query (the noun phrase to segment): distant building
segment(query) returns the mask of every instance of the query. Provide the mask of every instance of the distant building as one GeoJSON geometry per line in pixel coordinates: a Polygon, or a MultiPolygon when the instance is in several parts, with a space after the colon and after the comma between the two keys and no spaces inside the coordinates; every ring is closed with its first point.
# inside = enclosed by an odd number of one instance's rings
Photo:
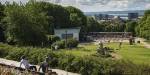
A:
{"type": "Polygon", "coordinates": [[[108,14],[97,14],[99,15],[95,15],[95,18],[98,20],[108,20],[109,16],[108,14]]]}
{"type": "Polygon", "coordinates": [[[115,17],[111,20],[113,21],[117,20],[118,22],[123,23],[125,22],[125,20],[119,16],[113,16],[115,17]]]}
{"type": "Polygon", "coordinates": [[[107,40],[105,39],[109,40],[112,39],[110,40],[115,39],[116,39],[117,42],[119,38],[120,39],[130,39],[128,38],[132,37],[132,33],[130,32],[91,32],[87,34],[88,36],[89,37],[93,40],[105,40],[103,39],[107,40]]]}
{"type": "Polygon", "coordinates": [[[79,41],[79,37],[80,29],[82,28],[78,27],[76,28],[66,28],[58,29],[54,29],[54,35],[55,35],[61,38],[62,39],[67,39],[65,38],[69,39],[67,38],[73,38],[79,41]]]}
{"type": "Polygon", "coordinates": [[[105,14],[97,14],[93,17],[95,17],[95,19],[101,21],[111,20],[115,17],[113,15],[105,14]]]}
{"type": "Polygon", "coordinates": [[[138,19],[139,16],[138,13],[128,13],[128,19],[130,20],[134,20],[138,19]]]}

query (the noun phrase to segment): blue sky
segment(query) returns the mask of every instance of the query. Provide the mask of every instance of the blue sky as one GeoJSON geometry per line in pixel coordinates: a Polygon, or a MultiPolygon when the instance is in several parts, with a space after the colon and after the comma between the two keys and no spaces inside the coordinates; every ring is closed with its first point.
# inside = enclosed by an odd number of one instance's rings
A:
{"type": "MultiPolygon", "coordinates": [[[[115,11],[130,10],[141,10],[150,9],[150,0],[37,0],[40,1],[45,1],[58,4],[65,6],[74,6],[80,9],[85,12],[92,12],[107,11],[115,11]]],[[[20,2],[20,1],[24,3],[28,1],[29,0],[0,0],[2,2],[9,1],[13,1],[20,2]]]]}

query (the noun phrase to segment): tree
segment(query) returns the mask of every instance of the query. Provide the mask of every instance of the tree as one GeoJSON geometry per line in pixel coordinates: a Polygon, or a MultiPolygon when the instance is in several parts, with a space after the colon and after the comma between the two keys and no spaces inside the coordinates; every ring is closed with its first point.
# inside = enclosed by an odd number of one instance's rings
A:
{"type": "Polygon", "coordinates": [[[145,11],[145,13],[142,19],[140,19],[139,24],[136,28],[136,31],[139,36],[144,38],[148,40],[150,40],[150,33],[149,35],[150,29],[150,10],[146,10],[148,11],[145,11]]]}
{"type": "Polygon", "coordinates": [[[4,7],[5,9],[4,4],[3,6],[0,2],[0,42],[4,42],[5,41],[4,28],[3,30],[2,20],[4,17],[4,7]]]}
{"type": "Polygon", "coordinates": [[[3,18],[4,16],[4,4],[3,6],[0,2],[0,23],[3,18]]]}
{"type": "Polygon", "coordinates": [[[109,21],[108,19],[108,21],[100,22],[101,25],[103,25],[104,31],[107,32],[124,32],[125,28],[125,23],[122,19],[118,18],[114,19],[109,21]]]}
{"type": "Polygon", "coordinates": [[[68,27],[67,25],[68,28],[73,27],[81,27],[80,36],[80,40],[84,40],[85,39],[84,34],[88,32],[86,32],[86,27],[87,23],[86,25],[87,21],[87,18],[83,13],[82,11],[74,7],[70,6],[69,6],[65,8],[67,9],[66,10],[70,13],[70,18],[69,16],[70,20],[70,23],[68,27]]]}
{"type": "Polygon", "coordinates": [[[54,27],[57,28],[61,28],[72,27],[70,25],[69,12],[63,7],[59,5],[54,5],[53,11],[54,23],[54,27]]]}
{"type": "Polygon", "coordinates": [[[41,13],[39,12],[45,12],[48,17],[49,17],[48,20],[48,26],[45,27],[45,29],[47,32],[47,34],[53,34],[54,27],[55,28],[63,28],[71,26],[70,25],[69,12],[63,7],[59,5],[52,4],[52,3],[45,2],[39,1],[41,2],[37,2],[33,0],[29,1],[26,5],[28,7],[34,7],[40,10],[37,12],[41,13]]]}
{"type": "Polygon", "coordinates": [[[70,6],[68,6],[67,8],[66,6],[66,10],[70,13],[70,27],[85,27],[86,25],[87,18],[86,17],[81,10],[78,9],[74,7],[70,6]]]}
{"type": "Polygon", "coordinates": [[[98,22],[98,21],[91,17],[87,17],[87,25],[86,29],[87,27],[86,31],[89,32],[102,32],[104,30],[103,25],[98,22]]]}
{"type": "Polygon", "coordinates": [[[136,34],[135,29],[137,25],[138,27],[138,23],[135,21],[130,21],[126,23],[126,26],[125,31],[128,32],[132,32],[133,36],[137,35],[136,34]]]}
{"type": "Polygon", "coordinates": [[[7,5],[5,12],[7,17],[6,16],[5,20],[7,23],[7,37],[8,39],[11,38],[16,41],[17,41],[18,45],[24,45],[37,46],[41,46],[46,40],[46,36],[44,28],[45,25],[46,27],[48,23],[47,22],[47,15],[46,17],[45,13],[39,13],[36,11],[40,11],[34,7],[27,7],[23,5],[19,5],[15,3],[7,5]]]}

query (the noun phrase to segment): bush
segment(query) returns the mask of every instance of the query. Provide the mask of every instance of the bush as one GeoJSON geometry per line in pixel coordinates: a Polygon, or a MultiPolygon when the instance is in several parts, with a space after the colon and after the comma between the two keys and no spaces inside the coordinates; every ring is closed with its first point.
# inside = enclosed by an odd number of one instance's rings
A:
{"type": "Polygon", "coordinates": [[[17,43],[18,42],[14,39],[10,37],[8,37],[6,41],[9,45],[16,45],[17,43]]]}
{"type": "Polygon", "coordinates": [[[52,46],[54,49],[57,44],[58,48],[59,49],[64,49],[65,47],[65,41],[63,40],[59,41],[56,41],[56,42],[52,44],[52,46]]]}
{"type": "Polygon", "coordinates": [[[150,66],[145,64],[141,65],[132,63],[131,61],[126,60],[122,60],[120,61],[114,62],[116,63],[112,65],[111,70],[112,68],[111,73],[113,75],[149,75],[150,73],[150,66]]]}
{"type": "Polygon", "coordinates": [[[69,48],[73,48],[77,47],[79,42],[75,39],[68,39],[67,42],[67,47],[69,48]]]}
{"type": "MultiPolygon", "coordinates": [[[[67,48],[73,48],[77,47],[79,42],[77,40],[73,39],[68,39],[67,42],[67,48]]],[[[55,45],[57,45],[59,49],[64,49],[66,46],[65,42],[67,41],[64,40],[60,40],[62,41],[58,41],[52,44],[54,45],[51,46],[55,47],[55,45]]]]}
{"type": "Polygon", "coordinates": [[[57,36],[52,35],[48,35],[47,38],[48,38],[47,42],[48,40],[48,44],[52,45],[53,43],[60,40],[61,39],[57,36]]]}
{"type": "Polygon", "coordinates": [[[55,56],[56,57],[58,56],[54,54],[50,49],[44,48],[40,48],[26,47],[15,47],[8,45],[4,44],[0,44],[0,57],[9,59],[17,61],[20,61],[20,57],[23,55],[25,55],[30,62],[30,63],[35,64],[37,64],[43,61],[44,61],[45,57],[48,55],[54,57],[55,56]]]}
{"type": "Polygon", "coordinates": [[[0,43],[0,57],[3,58],[7,56],[9,52],[10,48],[11,49],[13,48],[11,47],[8,45],[7,45],[0,43]]]}
{"type": "Polygon", "coordinates": [[[8,59],[15,60],[19,61],[21,56],[24,55],[25,55],[30,62],[30,63],[34,64],[38,64],[43,61],[44,61],[46,56],[48,55],[53,56],[54,55],[51,50],[47,49],[35,48],[30,47],[32,48],[29,47],[27,48],[15,48],[11,50],[13,51],[10,51],[8,55],[5,57],[8,59]]]}
{"type": "Polygon", "coordinates": [[[91,56],[93,55],[87,56],[79,57],[69,54],[53,52],[49,49],[45,48],[41,48],[25,47],[15,47],[8,45],[4,44],[0,44],[0,57],[5,57],[5,58],[17,61],[19,61],[21,56],[23,55],[27,56],[28,59],[30,63],[34,64],[38,64],[42,61],[44,60],[44,59],[47,55],[53,58],[51,60],[49,63],[51,67],[66,70],[70,72],[74,72],[79,73],[82,75],[128,75],[126,74],[135,75],[149,75],[150,73],[150,66],[148,65],[138,65],[131,62],[127,60],[112,60],[107,58],[103,58],[96,56],[91,56]]]}

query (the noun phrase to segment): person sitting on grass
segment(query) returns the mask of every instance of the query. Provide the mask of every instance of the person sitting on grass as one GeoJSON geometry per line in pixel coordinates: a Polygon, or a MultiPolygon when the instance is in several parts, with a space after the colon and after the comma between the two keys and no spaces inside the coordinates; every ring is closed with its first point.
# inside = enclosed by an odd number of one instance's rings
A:
{"type": "Polygon", "coordinates": [[[45,60],[45,61],[41,63],[38,71],[40,71],[41,68],[43,73],[47,73],[48,71],[48,66],[49,68],[48,62],[49,58],[47,56],[45,60]]]}
{"type": "Polygon", "coordinates": [[[29,63],[25,56],[22,56],[21,59],[20,63],[20,67],[21,67],[23,63],[24,66],[26,70],[27,69],[29,71],[37,71],[37,70],[36,66],[29,64],[29,63]]]}

